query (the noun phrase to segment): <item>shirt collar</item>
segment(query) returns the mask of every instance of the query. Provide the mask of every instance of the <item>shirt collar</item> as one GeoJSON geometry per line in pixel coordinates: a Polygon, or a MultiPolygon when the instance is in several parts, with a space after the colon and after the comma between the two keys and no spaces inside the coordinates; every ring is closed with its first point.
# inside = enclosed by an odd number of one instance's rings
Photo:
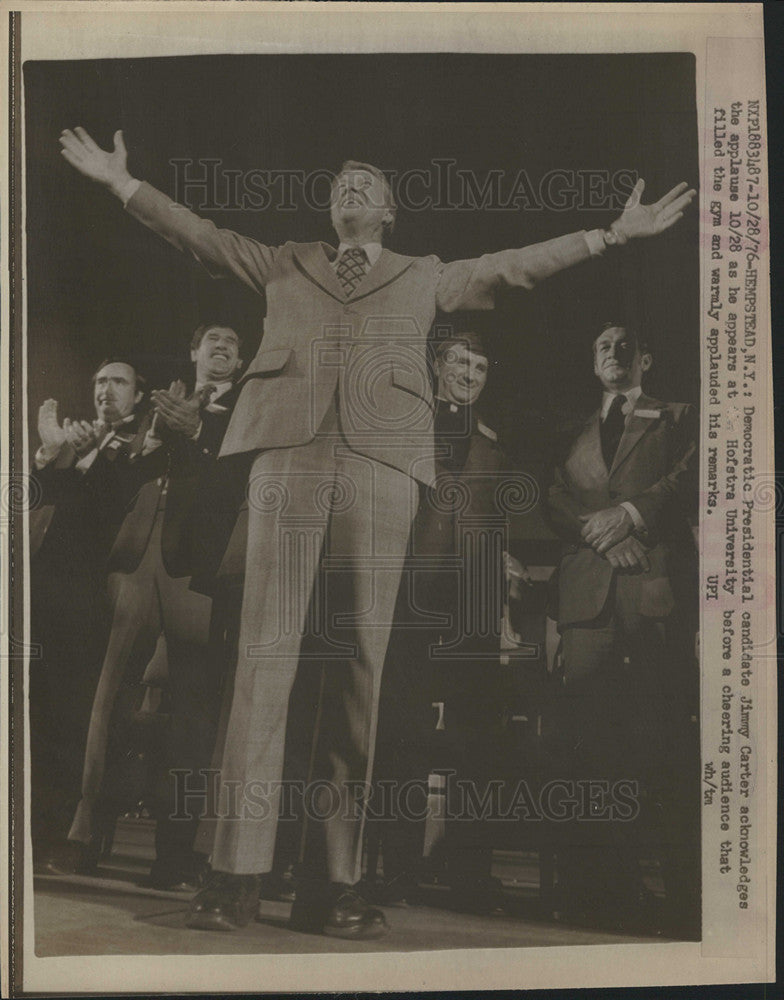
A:
{"type": "Polygon", "coordinates": [[[210,402],[212,402],[227,392],[232,388],[234,383],[230,380],[219,382],[208,382],[196,383],[195,390],[197,393],[207,385],[214,386],[215,391],[211,395],[210,402]]]}
{"type": "Polygon", "coordinates": [[[97,447],[91,452],[85,458],[102,450],[117,433],[120,428],[132,422],[137,418],[137,414],[133,412],[118,422],[110,426],[100,441],[97,447]]]}
{"type": "MultiPolygon", "coordinates": [[[[382,244],[378,242],[370,242],[360,246],[366,253],[371,268],[376,264],[382,252],[382,244]]],[[[336,260],[341,257],[345,250],[352,248],[352,245],[342,242],[339,245],[336,260]]]]}
{"type": "Polygon", "coordinates": [[[613,400],[616,395],[624,395],[627,401],[623,407],[623,412],[625,416],[632,412],[642,392],[641,386],[637,386],[625,391],[617,393],[606,391],[604,393],[601,412],[601,419],[605,420],[613,400]]]}

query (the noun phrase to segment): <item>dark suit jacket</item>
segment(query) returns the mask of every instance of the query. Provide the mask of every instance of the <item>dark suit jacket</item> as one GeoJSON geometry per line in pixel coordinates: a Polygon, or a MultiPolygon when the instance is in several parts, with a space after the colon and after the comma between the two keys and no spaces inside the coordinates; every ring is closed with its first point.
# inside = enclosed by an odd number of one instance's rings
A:
{"type": "Polygon", "coordinates": [[[320,243],[267,246],[200,219],[145,183],[127,203],[127,211],[176,246],[201,261],[214,276],[232,275],[266,297],[267,313],[261,347],[246,371],[240,396],[222,446],[223,455],[306,444],[313,438],[338,388],[340,392],[342,430],[351,449],[427,483],[433,480],[432,395],[426,360],[426,344],[437,306],[446,311],[492,308],[500,286],[530,287],[554,273],[589,258],[590,250],[582,232],[532,246],[444,264],[435,256],[414,258],[385,251],[350,295],[346,294],[329,261],[337,251],[320,243]]]}
{"type": "Polygon", "coordinates": [[[432,728],[432,701],[447,702],[451,732],[486,726],[490,720],[498,717],[508,693],[500,665],[500,642],[505,593],[502,553],[508,546],[508,513],[504,485],[516,482],[494,434],[476,415],[467,411],[470,421],[463,434],[444,435],[436,428],[436,478],[433,487],[423,488],[419,509],[414,519],[382,681],[383,729],[380,737],[386,752],[400,741],[417,742],[432,728]]]}
{"type": "Polygon", "coordinates": [[[194,513],[214,471],[217,456],[236,396],[234,390],[214,399],[209,408],[201,411],[202,427],[196,442],[177,434],[165,434],[162,445],[147,455],[139,454],[151,420],[150,415],[142,422],[135,439],[116,465],[115,484],[121,519],[108,559],[108,572],[134,572],[146,551],[164,488],[167,490],[161,540],[162,559],[167,572],[174,577],[189,576],[192,571],[195,550],[198,546],[194,513]]]}
{"type": "Polygon", "coordinates": [[[77,458],[70,446],[65,446],[57,459],[40,470],[33,469],[31,475],[39,501],[30,523],[30,543],[33,577],[42,578],[52,573],[80,576],[88,574],[101,580],[105,579],[107,556],[121,520],[121,508],[117,491],[117,462],[122,463],[129,447],[139,429],[139,417],[122,425],[107,446],[98,453],[88,471],[84,474],[76,468],[77,458]]]}
{"type": "Polygon", "coordinates": [[[641,615],[659,618],[668,617],[677,606],[680,612],[692,614],[696,606],[697,553],[690,525],[696,524],[697,482],[697,414],[690,405],[657,401],[641,393],[619,444],[611,469],[606,468],[600,444],[600,410],[589,417],[563,465],[556,469],[548,497],[549,521],[565,543],[559,570],[559,622],[561,627],[594,621],[604,609],[614,578],[641,615]],[[641,538],[649,548],[650,571],[641,574],[617,573],[606,559],[582,541],[580,516],[625,502],[632,502],[644,520],[648,532],[641,538]]]}

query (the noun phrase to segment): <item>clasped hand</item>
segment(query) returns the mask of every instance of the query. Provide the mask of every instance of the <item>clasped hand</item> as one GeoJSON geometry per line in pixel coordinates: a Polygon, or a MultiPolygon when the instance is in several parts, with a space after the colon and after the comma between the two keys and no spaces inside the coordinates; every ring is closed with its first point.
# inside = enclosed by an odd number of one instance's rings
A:
{"type": "Polygon", "coordinates": [[[650,565],[645,546],[633,535],[634,523],[628,511],[622,505],[601,510],[592,514],[579,515],[583,525],[581,533],[584,540],[595,549],[598,554],[603,555],[614,568],[637,572],[649,570],[650,565]]]}

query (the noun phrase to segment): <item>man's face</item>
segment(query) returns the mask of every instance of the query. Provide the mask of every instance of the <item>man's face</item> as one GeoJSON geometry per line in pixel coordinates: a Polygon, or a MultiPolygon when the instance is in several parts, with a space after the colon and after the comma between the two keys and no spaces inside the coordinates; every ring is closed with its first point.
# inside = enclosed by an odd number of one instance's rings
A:
{"type": "Polygon", "coordinates": [[[205,332],[198,348],[191,350],[191,358],[196,366],[196,382],[215,381],[221,382],[232,379],[242,364],[239,354],[240,344],[238,336],[232,329],[223,327],[212,327],[205,332]]]}
{"type": "Polygon", "coordinates": [[[132,366],[122,362],[112,362],[101,368],[97,373],[94,380],[94,402],[98,419],[107,424],[112,425],[131,415],[144,394],[136,389],[136,373],[132,366]]]}
{"type": "Polygon", "coordinates": [[[620,392],[640,386],[643,372],[648,370],[652,362],[651,355],[647,353],[641,354],[635,337],[631,335],[622,327],[612,327],[602,332],[594,344],[594,373],[607,391],[620,392]]]}
{"type": "Polygon", "coordinates": [[[470,405],[478,399],[486,383],[488,372],[488,362],[485,356],[468,349],[465,344],[455,343],[446,347],[435,363],[438,383],[438,395],[448,402],[464,405],[470,405]]]}
{"type": "Polygon", "coordinates": [[[359,232],[365,234],[377,232],[381,234],[383,223],[393,218],[387,203],[385,186],[380,178],[365,170],[347,170],[338,175],[333,186],[331,205],[331,219],[338,236],[349,235],[359,232]]]}

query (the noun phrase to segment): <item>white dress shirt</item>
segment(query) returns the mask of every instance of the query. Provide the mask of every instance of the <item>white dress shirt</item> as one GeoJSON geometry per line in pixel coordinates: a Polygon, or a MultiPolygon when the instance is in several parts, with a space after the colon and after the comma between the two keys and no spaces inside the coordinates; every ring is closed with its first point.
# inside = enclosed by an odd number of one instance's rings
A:
{"type": "Polygon", "coordinates": [[[339,244],[337,255],[334,261],[331,262],[333,269],[337,270],[337,267],[341,257],[346,250],[359,248],[364,250],[368,261],[368,268],[373,267],[381,255],[382,251],[382,244],[378,242],[369,242],[358,247],[354,245],[343,242],[339,244]]]}

